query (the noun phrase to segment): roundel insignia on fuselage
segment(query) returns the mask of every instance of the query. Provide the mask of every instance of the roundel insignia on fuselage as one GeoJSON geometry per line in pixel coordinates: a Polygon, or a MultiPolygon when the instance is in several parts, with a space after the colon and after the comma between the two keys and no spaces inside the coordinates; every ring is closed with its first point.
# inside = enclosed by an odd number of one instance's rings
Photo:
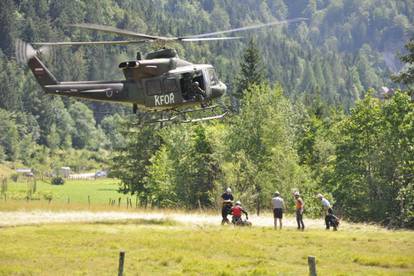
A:
{"type": "Polygon", "coordinates": [[[113,96],[113,90],[108,90],[106,91],[106,95],[109,99],[110,98],[113,96]]]}

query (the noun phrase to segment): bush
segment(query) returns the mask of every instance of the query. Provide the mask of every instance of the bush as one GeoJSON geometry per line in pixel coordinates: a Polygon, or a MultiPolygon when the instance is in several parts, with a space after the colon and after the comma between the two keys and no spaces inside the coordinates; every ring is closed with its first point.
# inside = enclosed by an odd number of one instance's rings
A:
{"type": "Polygon", "coordinates": [[[410,183],[399,191],[397,199],[399,202],[400,209],[400,213],[396,220],[391,222],[391,225],[394,226],[404,227],[414,229],[414,184],[410,183]]]}
{"type": "Polygon", "coordinates": [[[44,191],[42,194],[44,199],[49,201],[49,203],[51,202],[54,196],[52,192],[50,191],[44,191]]]}
{"type": "Polygon", "coordinates": [[[62,177],[58,176],[57,177],[53,177],[51,181],[52,185],[63,185],[65,181],[64,180],[62,177]]]}
{"type": "Polygon", "coordinates": [[[11,175],[10,178],[11,178],[13,182],[17,182],[19,178],[19,174],[15,173],[11,175]]]}

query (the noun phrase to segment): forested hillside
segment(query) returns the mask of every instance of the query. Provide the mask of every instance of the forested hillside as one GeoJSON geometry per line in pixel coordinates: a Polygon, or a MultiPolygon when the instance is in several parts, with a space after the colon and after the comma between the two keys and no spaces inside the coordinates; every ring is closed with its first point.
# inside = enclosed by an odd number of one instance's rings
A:
{"type": "MultiPolygon", "coordinates": [[[[296,17],[308,17],[309,21],[288,26],[278,27],[242,34],[247,37],[254,37],[266,63],[264,67],[271,83],[279,82],[287,95],[294,97],[318,95],[325,101],[332,104],[339,104],[347,108],[368,88],[389,85],[390,69],[399,69],[399,64],[395,55],[402,47],[413,27],[414,5],[411,1],[396,1],[374,0],[367,1],[345,0],[325,1],[321,0],[283,1],[237,1],[215,0],[193,1],[113,1],[13,0],[5,0],[1,2],[0,16],[1,52],[0,71],[0,107],[8,111],[25,113],[20,115],[26,126],[33,129],[33,141],[44,146],[53,127],[60,131],[58,145],[95,149],[99,146],[92,141],[82,141],[84,129],[74,127],[79,120],[86,122],[87,127],[103,137],[105,129],[96,128],[95,122],[100,122],[107,111],[121,111],[121,107],[90,103],[82,104],[72,107],[73,101],[44,96],[40,89],[26,68],[16,65],[13,59],[15,38],[20,38],[26,41],[47,41],[115,39],[109,35],[77,30],[67,25],[72,23],[85,22],[110,25],[144,33],[167,35],[185,35],[233,28],[259,22],[266,22],[296,17]],[[84,109],[89,108],[95,112],[93,118],[73,118],[70,109],[84,109]],[[55,110],[63,114],[57,118],[55,110]]],[[[115,79],[123,77],[116,64],[135,56],[136,47],[97,46],[93,47],[64,47],[55,49],[50,67],[59,80],[104,79],[115,79]]],[[[181,56],[194,62],[211,63],[217,67],[220,77],[233,89],[241,53],[247,44],[247,40],[236,42],[195,43],[190,45],[175,45],[181,56]]],[[[79,112],[81,117],[88,112],[79,112]]]]}
{"type": "MultiPolygon", "coordinates": [[[[242,1],[224,0],[179,1],[175,0],[77,0],[1,0],[0,5],[0,161],[17,162],[46,171],[60,165],[83,168],[110,166],[123,183],[122,191],[139,194],[142,202],[155,205],[188,207],[213,206],[221,188],[232,186],[247,205],[258,210],[266,205],[272,191],[277,189],[287,196],[294,189],[301,189],[309,199],[309,213],[313,212],[317,203],[313,195],[317,192],[324,192],[336,199],[344,214],[356,220],[369,219],[386,222],[397,220],[399,225],[414,225],[411,205],[413,201],[413,105],[406,93],[401,92],[388,101],[381,101],[375,97],[381,86],[398,87],[391,80],[391,75],[402,68],[397,55],[412,36],[414,28],[414,2],[409,0],[246,0],[242,1]],[[41,41],[67,41],[111,40],[119,38],[110,35],[76,29],[67,25],[84,22],[108,25],[143,33],[158,35],[187,35],[235,28],[256,23],[287,19],[306,16],[307,21],[242,33],[247,38],[239,41],[197,43],[173,45],[181,57],[195,63],[209,63],[215,65],[219,76],[229,87],[227,100],[235,95],[242,77],[240,68],[251,38],[255,41],[255,49],[260,56],[261,80],[256,86],[244,86],[240,100],[240,114],[225,121],[199,125],[136,129],[124,122],[131,110],[130,106],[103,104],[45,95],[27,68],[16,63],[14,56],[14,43],[17,38],[30,42],[41,41]],[[347,194],[354,189],[360,189],[360,193],[351,197],[347,194]]],[[[152,46],[83,46],[54,48],[50,57],[44,60],[59,80],[121,79],[122,75],[117,66],[121,62],[135,57],[137,50],[148,52],[152,46]]]]}

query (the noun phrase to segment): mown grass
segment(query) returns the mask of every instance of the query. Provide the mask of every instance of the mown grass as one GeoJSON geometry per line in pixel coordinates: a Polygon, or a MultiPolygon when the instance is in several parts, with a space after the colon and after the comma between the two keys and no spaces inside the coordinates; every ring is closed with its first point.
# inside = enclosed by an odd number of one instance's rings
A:
{"type": "Polygon", "coordinates": [[[319,275],[381,275],[414,274],[414,233],[409,231],[333,231],[313,230],[301,232],[291,229],[276,231],[270,228],[250,228],[234,229],[233,227],[205,226],[194,227],[181,225],[170,221],[156,221],[134,220],[115,223],[63,224],[36,226],[27,226],[0,229],[0,275],[116,275],[119,250],[126,250],[125,275],[308,275],[307,255],[316,255],[319,275]]]}
{"type": "MultiPolygon", "coordinates": [[[[89,200],[92,205],[109,205],[109,199],[115,200],[117,206],[118,200],[120,197],[122,202],[126,205],[126,199],[129,195],[118,193],[119,184],[119,180],[108,178],[101,178],[103,179],[91,180],[66,180],[64,185],[52,185],[47,182],[38,180],[36,183],[36,193],[32,195],[33,201],[45,201],[45,195],[51,195],[52,199],[52,202],[56,203],[83,204],[89,204],[89,200]]],[[[27,196],[30,185],[26,182],[17,182],[9,181],[8,184],[7,197],[10,199],[23,199],[27,196]]]]}

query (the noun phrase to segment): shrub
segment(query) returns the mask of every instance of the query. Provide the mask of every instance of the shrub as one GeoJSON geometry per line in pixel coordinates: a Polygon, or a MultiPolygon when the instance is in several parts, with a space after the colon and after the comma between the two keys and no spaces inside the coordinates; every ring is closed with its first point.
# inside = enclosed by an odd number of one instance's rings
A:
{"type": "Polygon", "coordinates": [[[63,185],[65,181],[64,180],[62,177],[58,176],[57,177],[53,177],[51,181],[52,185],[63,185]]]}
{"type": "Polygon", "coordinates": [[[414,229],[414,185],[411,183],[405,187],[400,189],[399,194],[398,192],[397,200],[399,201],[400,209],[400,215],[398,216],[397,217],[396,221],[392,221],[391,223],[393,226],[397,226],[409,228],[414,229]]]}
{"type": "Polygon", "coordinates": [[[46,191],[42,193],[43,195],[43,197],[44,199],[49,201],[49,203],[52,201],[53,197],[53,193],[50,191],[46,191]]]}
{"type": "Polygon", "coordinates": [[[15,173],[10,176],[10,177],[13,182],[17,182],[19,178],[19,174],[15,173]]]}

